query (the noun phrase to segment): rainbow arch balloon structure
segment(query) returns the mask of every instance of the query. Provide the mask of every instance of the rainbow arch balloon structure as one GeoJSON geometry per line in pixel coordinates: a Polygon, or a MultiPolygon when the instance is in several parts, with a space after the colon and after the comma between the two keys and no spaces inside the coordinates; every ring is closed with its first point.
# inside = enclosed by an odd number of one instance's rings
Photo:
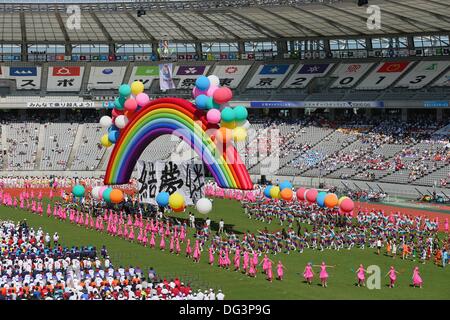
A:
{"type": "Polygon", "coordinates": [[[162,135],[175,134],[185,141],[200,157],[220,187],[224,188],[250,190],[254,188],[246,167],[242,162],[237,151],[234,146],[229,145],[220,152],[216,144],[210,137],[206,131],[215,127],[207,122],[205,112],[199,109],[189,101],[179,98],[159,98],[151,101],[145,106],[135,113],[121,133],[110,156],[104,180],[104,185],[113,185],[129,183],[130,178],[137,161],[144,150],[153,140],[162,135]]]}

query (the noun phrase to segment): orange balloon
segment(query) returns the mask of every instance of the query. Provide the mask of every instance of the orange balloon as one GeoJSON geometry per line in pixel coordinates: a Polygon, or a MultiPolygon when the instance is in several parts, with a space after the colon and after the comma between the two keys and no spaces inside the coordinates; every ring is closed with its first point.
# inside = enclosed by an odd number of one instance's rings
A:
{"type": "Polygon", "coordinates": [[[173,212],[182,212],[186,209],[185,208],[184,206],[181,207],[176,209],[172,209],[173,212]]]}
{"type": "Polygon", "coordinates": [[[229,129],[225,127],[222,127],[218,129],[216,133],[216,139],[221,142],[225,143],[229,142],[232,138],[232,131],[229,129]]]}
{"type": "Polygon", "coordinates": [[[324,202],[325,206],[329,208],[333,208],[338,205],[338,197],[333,193],[329,193],[331,194],[327,194],[324,200],[324,202]]]}
{"type": "Polygon", "coordinates": [[[113,189],[110,194],[110,196],[111,202],[116,204],[120,203],[124,200],[124,196],[123,192],[119,189],[113,189]]]}
{"type": "Polygon", "coordinates": [[[292,200],[293,196],[293,191],[291,189],[287,188],[283,189],[280,193],[280,195],[281,199],[288,201],[292,200]]]}

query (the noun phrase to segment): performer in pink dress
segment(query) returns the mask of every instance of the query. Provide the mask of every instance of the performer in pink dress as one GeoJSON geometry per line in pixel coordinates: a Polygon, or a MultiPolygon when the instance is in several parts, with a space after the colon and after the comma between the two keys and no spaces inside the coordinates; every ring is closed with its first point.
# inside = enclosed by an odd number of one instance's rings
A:
{"type": "Polygon", "coordinates": [[[322,287],[327,287],[327,280],[329,276],[327,271],[326,269],[327,267],[332,268],[336,267],[334,266],[330,266],[325,264],[323,261],[321,265],[317,265],[317,267],[320,267],[320,270],[319,277],[321,281],[322,285],[322,287]]]}
{"type": "Polygon", "coordinates": [[[389,288],[394,288],[397,276],[398,273],[393,266],[391,266],[389,272],[385,275],[388,276],[389,276],[390,281],[389,288]]]}
{"type": "Polygon", "coordinates": [[[179,237],[176,237],[175,242],[176,254],[179,255],[181,251],[180,242],[179,237]]]}
{"type": "Polygon", "coordinates": [[[361,285],[365,286],[365,273],[367,273],[367,272],[364,268],[362,264],[360,264],[360,265],[357,271],[356,270],[357,276],[357,284],[359,288],[361,285]]]}
{"type": "Polygon", "coordinates": [[[190,257],[192,252],[192,249],[190,243],[190,239],[187,239],[187,243],[185,253],[186,251],[186,257],[190,257]]]}
{"type": "Polygon", "coordinates": [[[212,246],[210,246],[208,251],[209,255],[209,263],[212,267],[213,266],[215,258],[214,260],[214,257],[213,250],[212,246]]]}
{"type": "Polygon", "coordinates": [[[277,274],[278,280],[282,281],[283,280],[284,272],[284,268],[285,268],[281,262],[282,261],[278,261],[277,268],[277,274]]]}
{"type": "Polygon", "coordinates": [[[236,273],[240,268],[240,261],[241,257],[240,255],[240,251],[239,247],[237,248],[236,248],[234,257],[233,259],[235,271],[236,273]]]}
{"type": "Polygon", "coordinates": [[[248,273],[249,260],[250,260],[248,251],[245,250],[244,252],[243,263],[243,273],[248,273]]]}
{"type": "Polygon", "coordinates": [[[267,276],[267,280],[271,282],[273,281],[273,274],[272,267],[273,261],[269,259],[267,263],[267,267],[266,272],[267,276]]]}
{"type": "Polygon", "coordinates": [[[304,278],[309,285],[311,285],[313,277],[314,277],[314,273],[312,269],[311,263],[308,263],[305,268],[303,274],[304,278]]]}
{"type": "Polygon", "coordinates": [[[161,251],[164,251],[165,249],[166,244],[165,241],[165,236],[166,235],[162,234],[159,246],[161,251]]]}
{"type": "Polygon", "coordinates": [[[155,232],[152,232],[151,235],[149,243],[150,248],[154,248],[155,246],[155,232]]]}
{"type": "Polygon", "coordinates": [[[414,268],[412,280],[413,282],[413,286],[416,287],[422,288],[423,282],[423,281],[420,275],[419,269],[417,266],[414,268]]]}

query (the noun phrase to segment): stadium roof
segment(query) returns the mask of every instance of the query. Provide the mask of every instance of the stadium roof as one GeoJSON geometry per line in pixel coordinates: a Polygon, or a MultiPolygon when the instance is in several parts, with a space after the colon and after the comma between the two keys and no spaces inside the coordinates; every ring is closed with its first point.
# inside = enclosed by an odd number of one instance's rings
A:
{"type": "Polygon", "coordinates": [[[261,40],[339,38],[363,38],[371,36],[450,34],[450,3],[446,0],[369,0],[370,4],[380,5],[381,11],[381,30],[368,30],[367,25],[368,12],[366,7],[358,7],[355,0],[224,0],[152,1],[110,1],[106,2],[81,0],[75,1],[24,1],[17,3],[12,0],[0,0],[0,42],[7,43],[23,42],[34,43],[149,43],[162,38],[180,42],[229,42],[242,40],[257,41],[261,40]],[[71,30],[66,26],[68,4],[78,4],[81,8],[81,29],[71,30]],[[146,15],[137,18],[136,12],[140,9],[146,11],[146,15]]]}

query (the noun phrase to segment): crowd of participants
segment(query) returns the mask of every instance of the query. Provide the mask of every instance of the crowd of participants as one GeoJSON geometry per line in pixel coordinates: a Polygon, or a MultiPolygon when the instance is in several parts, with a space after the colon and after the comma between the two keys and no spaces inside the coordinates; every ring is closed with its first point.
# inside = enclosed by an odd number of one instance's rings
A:
{"type": "Polygon", "coordinates": [[[282,227],[281,231],[273,233],[262,230],[256,235],[252,235],[260,247],[271,253],[284,252],[302,252],[306,248],[318,250],[332,249],[338,250],[358,248],[362,249],[384,247],[386,254],[394,258],[400,255],[402,259],[410,259],[425,262],[430,260],[437,264],[446,265],[448,247],[450,239],[448,235],[448,218],[443,222],[446,235],[439,237],[439,221],[430,219],[426,216],[414,216],[398,213],[386,214],[381,210],[357,209],[355,220],[351,214],[339,214],[336,209],[321,208],[316,205],[305,202],[288,203],[267,201],[265,198],[254,202],[244,202],[243,207],[249,219],[254,219],[268,223],[277,223],[282,227]]]}
{"type": "Polygon", "coordinates": [[[169,280],[160,278],[153,268],[146,271],[134,266],[126,267],[113,265],[109,258],[107,248],[103,245],[98,256],[96,247],[89,246],[73,247],[69,248],[62,245],[58,233],[51,236],[40,228],[36,230],[28,226],[26,220],[19,224],[9,221],[0,221],[0,300],[7,300],[216,300],[224,300],[224,295],[219,289],[216,293],[213,289],[204,291],[200,290],[194,292],[190,285],[182,282],[177,278],[169,280]]]}

